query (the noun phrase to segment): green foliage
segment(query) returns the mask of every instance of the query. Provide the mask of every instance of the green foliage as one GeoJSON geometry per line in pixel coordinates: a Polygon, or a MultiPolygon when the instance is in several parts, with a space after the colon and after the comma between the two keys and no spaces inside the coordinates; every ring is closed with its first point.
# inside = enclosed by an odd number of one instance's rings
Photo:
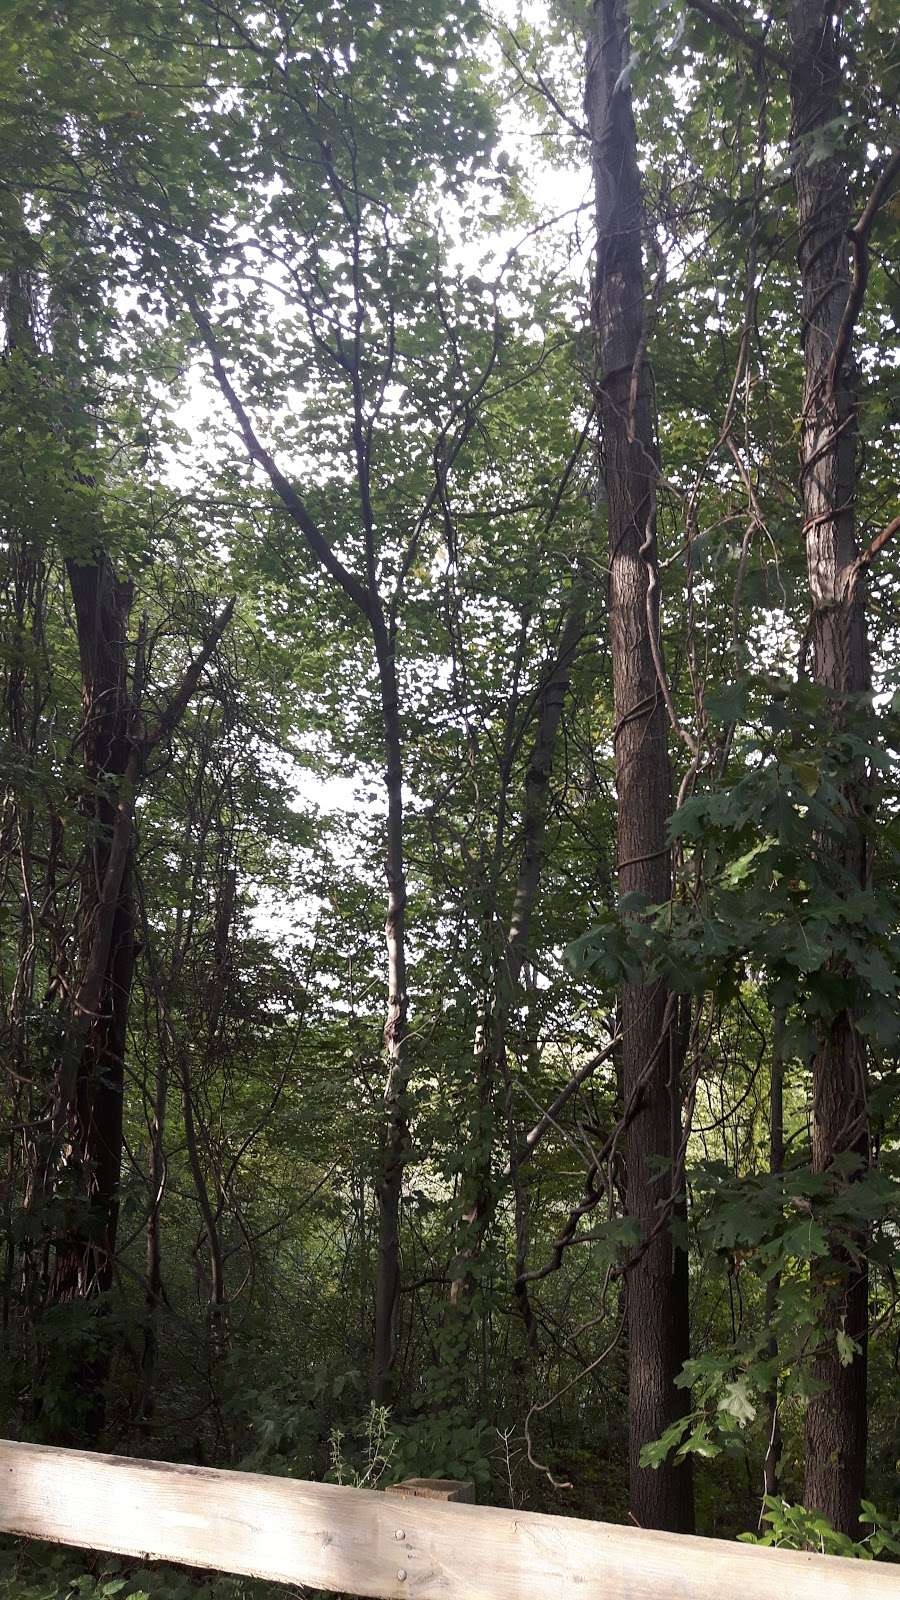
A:
{"type": "Polygon", "coordinates": [[[875,774],[881,790],[894,779],[899,728],[893,708],[873,719],[870,702],[847,702],[839,730],[835,732],[823,690],[814,685],[745,681],[716,701],[716,715],[731,725],[741,723],[741,769],[731,782],[689,796],[671,819],[672,838],[685,860],[685,886],[672,903],[658,908],[623,900],[597,927],[570,946],[570,961],[608,990],[643,973],[662,977],[676,993],[710,993],[723,1003],[737,998],[748,979],[760,982],[771,1006],[796,1009],[806,1031],[791,1037],[798,1054],[808,1055],[817,1031],[827,1030],[838,1014],[849,1007],[875,1045],[888,1052],[898,1043],[896,998],[900,989],[898,909],[893,887],[897,848],[890,825],[878,827],[881,879],[862,889],[849,875],[840,855],[852,829],[874,830],[876,819],[858,815],[861,790],[875,774]],[[691,893],[689,880],[703,860],[703,892],[691,893]]]}
{"type": "MultiPolygon", "coordinates": [[[[689,1411],[643,1454],[647,1466],[694,1457],[703,1528],[731,1534],[753,1522],[774,1394],[784,1437],[780,1500],[766,1501],[764,1542],[884,1557],[900,1554],[898,1525],[865,1502],[863,1538],[848,1541],[799,1506],[802,1421],[823,1347],[850,1366],[859,1341],[823,1319],[822,1272],[838,1287],[865,1252],[871,1276],[872,1495],[895,1493],[892,1395],[900,1168],[900,813],[894,544],[868,564],[874,695],[839,704],[805,677],[808,595],[795,457],[803,397],[793,165],[843,161],[858,217],[896,137],[896,20],[887,1],[846,9],[842,114],[792,149],[788,82],[695,8],[633,0],[630,62],[645,194],[648,278],[659,277],[646,327],[658,416],[661,642],[671,684],[674,887],[664,905],[616,894],[615,716],[609,682],[606,521],[590,404],[593,364],[582,199],[590,184],[581,119],[585,7],[566,3],[501,23],[473,0],[186,8],[172,0],[7,1],[0,17],[0,272],[6,345],[0,367],[0,1027],[4,1061],[0,1401],[8,1434],[90,1444],[91,1374],[105,1366],[106,1444],[131,1452],[366,1485],[410,1475],[474,1478],[481,1498],[623,1518],[627,1507],[621,1279],[642,1243],[625,1209],[616,1060],[605,1058],[531,1147],[523,1144],[566,1083],[610,1039],[621,984],[662,980],[685,1018],[691,1114],[678,1241],[689,1251],[694,1348],[680,1379],[689,1411]],[[226,594],[236,611],[180,722],[145,774],[136,811],[136,970],[125,1051],[123,1151],[114,1286],[90,1304],[53,1304],[47,1275],[59,1239],[91,1222],[65,1137],[57,1182],[45,1184],[46,1142],[82,950],[79,906],[96,793],[83,775],[82,674],[67,571],[102,550],[135,591],[124,654],[145,722],[161,714],[226,594]],[[228,381],[342,570],[378,597],[400,686],[410,1015],[395,1388],[390,1408],[369,1401],[384,1120],[384,706],[369,615],[333,578],[247,447],[216,378],[203,322],[228,381]],[[810,1062],[847,1011],[867,1042],[872,1165],[849,1154],[814,1172],[809,1137],[810,1062]],[[563,701],[540,850],[527,804],[537,717],[570,609],[583,588],[586,620],[563,701]],[[509,933],[523,874],[540,857],[522,979],[509,984],[509,933]],[[783,1018],[785,1170],[770,1171],[770,1097],[778,1018],[783,1018]],[[576,1487],[558,1491],[518,1444],[531,1409],[532,1457],[576,1487]],[[146,1239],[158,1216],[161,1281],[151,1293],[146,1239]],[[225,1308],[213,1305],[211,1230],[221,1250],[225,1308]],[[871,865],[864,884],[845,864],[854,839],[871,865]]],[[[861,549],[889,523],[896,464],[896,193],[874,221],[857,340],[859,491],[853,510],[861,549]]],[[[15,1550],[3,1570],[9,1600],[265,1600],[261,1585],[15,1550]]],[[[772,52],[789,48],[782,15],[766,34],[772,52]]]]}
{"type": "Polygon", "coordinates": [[[368,1412],[357,1428],[356,1435],[359,1446],[349,1461],[346,1453],[347,1436],[341,1428],[333,1427],[329,1436],[329,1480],[343,1486],[376,1489],[385,1475],[394,1476],[393,1464],[398,1442],[390,1427],[390,1411],[372,1402],[368,1412]]]}
{"type": "Polygon", "coordinates": [[[886,1552],[900,1556],[900,1519],[883,1515],[868,1501],[863,1501],[859,1521],[870,1530],[857,1541],[833,1529],[826,1518],[799,1505],[792,1505],[772,1496],[765,1496],[761,1520],[767,1527],[760,1533],[745,1533],[739,1536],[745,1542],[764,1546],[816,1551],[820,1553],[863,1559],[872,1559],[886,1552]]]}

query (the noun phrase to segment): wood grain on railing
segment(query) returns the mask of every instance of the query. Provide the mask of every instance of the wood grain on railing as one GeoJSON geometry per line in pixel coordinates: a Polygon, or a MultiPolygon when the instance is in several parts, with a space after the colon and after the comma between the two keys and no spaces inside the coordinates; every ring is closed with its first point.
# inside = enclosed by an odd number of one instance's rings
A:
{"type": "Polygon", "coordinates": [[[890,1600],[900,1600],[900,1571],[897,1567],[644,1530],[572,1518],[417,1498],[399,1499],[368,1490],[0,1441],[0,1531],[151,1560],[156,1559],[380,1600],[648,1600],[890,1600]]]}

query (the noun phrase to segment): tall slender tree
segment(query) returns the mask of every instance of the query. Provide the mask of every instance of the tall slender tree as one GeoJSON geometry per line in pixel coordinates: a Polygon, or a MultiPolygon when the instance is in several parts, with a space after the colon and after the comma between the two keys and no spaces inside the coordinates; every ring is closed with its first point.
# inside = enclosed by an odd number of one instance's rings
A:
{"type": "MultiPolygon", "coordinates": [[[[800,443],[802,504],[811,608],[810,642],[813,676],[827,693],[835,734],[871,683],[866,617],[865,572],[859,563],[856,533],[857,439],[852,346],[854,321],[860,307],[850,268],[851,205],[846,152],[843,147],[842,28],[834,7],[819,0],[792,0],[787,10],[792,52],[790,77],[794,182],[799,232],[804,380],[800,443]]],[[[865,1239],[860,1235],[853,1249],[832,1236],[827,1257],[812,1264],[813,1287],[821,1303],[820,1348],[813,1368],[818,1387],[807,1408],[804,1503],[824,1512],[837,1529],[856,1532],[866,1464],[868,1279],[865,1239]],[[838,1350],[838,1334],[853,1342],[838,1350]]],[[[869,1160],[866,1046],[850,1011],[842,1009],[820,1035],[812,1067],[812,1160],[814,1172],[826,1173],[848,1155],[861,1173],[869,1160]]],[[[868,881],[865,774],[857,762],[842,797],[848,823],[843,838],[820,841],[850,893],[868,881]]],[[[867,241],[857,239],[857,271],[867,241]]]]}
{"type": "MultiPolygon", "coordinates": [[[[667,901],[671,890],[671,864],[665,828],[672,804],[663,677],[656,528],[656,494],[659,466],[646,347],[643,253],[644,209],[629,79],[629,20],[625,0],[596,0],[587,51],[586,108],[591,141],[596,210],[596,270],[592,302],[603,477],[608,501],[609,620],[615,725],[613,734],[617,799],[617,863],[619,896],[638,895],[654,905],[667,901]]],[[[660,981],[627,983],[620,993],[621,1093],[625,1116],[626,1209],[642,1236],[627,1273],[629,1469],[631,1514],[639,1525],[687,1531],[693,1526],[691,1467],[666,1464],[654,1471],[641,1466],[641,1450],[664,1432],[684,1409],[675,1380],[687,1354],[686,1256],[676,1246],[666,1205],[680,1136],[679,1055],[674,1003],[660,981]]]]}

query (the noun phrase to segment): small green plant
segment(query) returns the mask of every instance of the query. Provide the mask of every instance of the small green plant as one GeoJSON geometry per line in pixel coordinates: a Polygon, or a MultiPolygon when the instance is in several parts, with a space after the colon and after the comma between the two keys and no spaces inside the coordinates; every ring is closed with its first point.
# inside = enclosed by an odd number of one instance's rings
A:
{"type": "Polygon", "coordinates": [[[375,1488],[391,1467],[398,1443],[397,1436],[390,1431],[390,1409],[372,1402],[355,1435],[362,1448],[356,1452],[357,1460],[348,1462],[345,1452],[346,1432],[338,1426],[332,1427],[329,1437],[329,1481],[339,1484],[359,1488],[375,1488]]]}

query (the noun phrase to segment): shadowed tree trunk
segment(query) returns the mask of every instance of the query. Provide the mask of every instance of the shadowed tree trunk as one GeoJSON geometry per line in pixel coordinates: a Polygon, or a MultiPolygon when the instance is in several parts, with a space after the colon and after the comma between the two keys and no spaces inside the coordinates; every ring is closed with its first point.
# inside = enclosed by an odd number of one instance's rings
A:
{"type": "MultiPolygon", "coordinates": [[[[57,1068],[49,1121],[49,1139],[41,1156],[41,1182],[46,1194],[54,1196],[54,1252],[48,1287],[48,1300],[59,1304],[98,1301],[111,1286],[114,1261],[122,1146],[122,1102],[126,1030],[134,967],[134,905],[130,816],[123,827],[123,787],[131,758],[132,705],[127,682],[129,618],[133,595],[132,584],[119,582],[107,553],[99,546],[79,558],[67,557],[66,568],[75,614],[81,682],[82,717],[79,741],[83,778],[82,814],[86,831],[76,923],[77,954],[63,1046],[57,1068]]],[[[103,1423],[102,1366],[96,1355],[97,1340],[88,1337],[72,1359],[73,1397],[90,1437],[103,1423]]],[[[27,276],[11,270],[4,289],[8,346],[36,360],[39,353],[31,291],[27,276]]],[[[57,320],[60,349],[53,352],[61,374],[66,373],[69,330],[64,305],[57,320]]]]}
{"type": "Polygon", "coordinates": [[[407,1109],[408,1006],[405,927],[406,907],[402,782],[402,746],[396,662],[396,631],[385,627],[380,612],[375,614],[372,625],[379,679],[386,763],[387,820],[385,860],[387,887],[386,933],[388,1001],[384,1040],[387,1067],[379,1174],[374,1187],[378,1204],[378,1238],[375,1295],[373,1397],[380,1405],[390,1400],[394,1390],[395,1318],[400,1282],[400,1208],[403,1177],[409,1141],[407,1109]]]}
{"type": "MultiPolygon", "coordinates": [[[[133,869],[134,807],[149,752],[175,730],[232,613],[234,602],[226,604],[176,690],[165,697],[165,711],[150,732],[143,730],[137,704],[143,671],[142,650],[137,651],[132,695],[127,692],[127,620],[131,603],[131,586],[118,581],[108,556],[100,550],[91,563],[66,562],[76,610],[83,689],[82,739],[89,835],[85,851],[78,919],[79,955],[65,1038],[58,1067],[47,1168],[47,1188],[68,1211],[55,1239],[55,1259],[48,1297],[55,1303],[100,1301],[113,1283],[122,1156],[124,1058],[135,954],[133,869]]],[[[95,1435],[104,1421],[103,1384],[108,1355],[98,1338],[88,1339],[72,1380],[83,1402],[88,1435],[95,1435]]]]}
{"type": "MultiPolygon", "coordinates": [[[[777,1010],[774,1017],[770,1078],[770,1174],[781,1175],[784,1167],[784,1042],[785,1015],[783,1010],[777,1010]]],[[[782,1450],[782,1438],[778,1406],[778,1382],[776,1374],[766,1398],[767,1428],[767,1443],[763,1469],[764,1495],[777,1494],[782,1450]]],[[[776,1312],[781,1283],[780,1271],[767,1281],[765,1296],[765,1316],[767,1328],[771,1328],[776,1312]]],[[[775,1361],[778,1354],[777,1341],[773,1332],[769,1346],[769,1357],[775,1361]]]]}
{"type": "MultiPolygon", "coordinates": [[[[803,320],[804,391],[801,436],[801,477],[808,573],[812,607],[811,644],[814,679],[830,693],[836,730],[845,714],[845,695],[860,695],[870,688],[863,571],[858,567],[855,525],[856,473],[855,401],[851,363],[853,311],[848,240],[851,218],[844,152],[824,156],[809,145],[815,131],[824,129],[826,141],[842,123],[841,31],[834,7],[817,0],[792,0],[787,9],[792,48],[791,89],[803,320]]],[[[812,1263],[812,1286],[822,1305],[821,1340],[813,1370],[821,1389],[807,1408],[804,1502],[825,1514],[835,1527],[856,1538],[865,1476],[868,1279],[863,1230],[851,1250],[833,1237],[827,1258],[812,1263]],[[836,1335],[843,1329],[859,1350],[846,1366],[839,1357],[836,1335]]],[[[854,1152],[861,1172],[868,1161],[865,1046],[850,1013],[844,1010],[821,1038],[813,1064],[812,1161],[815,1172],[827,1172],[841,1156],[854,1152]]],[[[865,776],[861,770],[844,792],[851,821],[842,841],[822,840],[841,876],[853,885],[867,882],[866,846],[862,827],[852,825],[866,807],[865,776]]]]}
{"type": "MultiPolygon", "coordinates": [[[[81,744],[85,787],[83,810],[87,831],[77,915],[78,979],[56,1080],[48,1187],[56,1198],[55,1254],[48,1298],[55,1304],[101,1304],[113,1281],[118,1220],[123,1133],[123,1094],[126,1035],[134,966],[134,905],[131,831],[115,827],[122,802],[121,789],[129,763],[131,706],[127,682],[128,622],[132,601],[132,585],[118,581],[108,556],[100,550],[90,562],[66,561],[77,626],[82,686],[81,744]]],[[[66,1382],[89,1439],[97,1437],[105,1418],[104,1388],[109,1356],[95,1330],[76,1345],[66,1382]]]]}
{"type": "Polygon", "coordinates": [[[78,915],[79,963],[82,973],[99,964],[99,981],[88,1002],[81,996],[72,1037],[63,1051],[57,1108],[58,1136],[65,1143],[63,1185],[72,1178],[73,1225],[57,1238],[51,1296],[54,1301],[88,1300],[110,1289],[114,1261],[122,1146],[122,1114],[125,1041],[134,963],[134,909],[130,838],[114,893],[106,892],[115,839],[114,826],[129,755],[130,702],[127,684],[128,622],[132,600],[132,585],[118,581],[108,557],[102,552],[90,563],[67,562],[77,624],[82,682],[82,755],[86,786],[85,815],[89,834],[82,869],[78,915]]]}
{"type": "MultiPolygon", "coordinates": [[[[655,487],[658,469],[649,374],[644,352],[643,202],[627,68],[630,56],[625,0],[596,0],[587,52],[586,110],[591,134],[597,222],[597,254],[593,312],[604,474],[608,498],[609,604],[615,723],[615,768],[618,803],[617,848],[619,894],[641,893],[652,903],[666,902],[671,888],[666,826],[671,804],[666,712],[654,652],[659,630],[655,487]]],[[[686,1258],[675,1247],[669,1222],[659,1214],[671,1187],[671,1167],[680,1130],[679,1053],[673,1008],[662,984],[626,984],[620,995],[622,1091],[626,1103],[638,1092],[638,1108],[625,1133],[626,1209],[646,1241],[627,1272],[630,1511],[638,1525],[688,1532],[693,1525],[691,1468],[667,1463],[655,1470],[640,1467],[640,1452],[684,1412],[685,1398],[673,1382],[688,1352],[686,1258]]]]}

